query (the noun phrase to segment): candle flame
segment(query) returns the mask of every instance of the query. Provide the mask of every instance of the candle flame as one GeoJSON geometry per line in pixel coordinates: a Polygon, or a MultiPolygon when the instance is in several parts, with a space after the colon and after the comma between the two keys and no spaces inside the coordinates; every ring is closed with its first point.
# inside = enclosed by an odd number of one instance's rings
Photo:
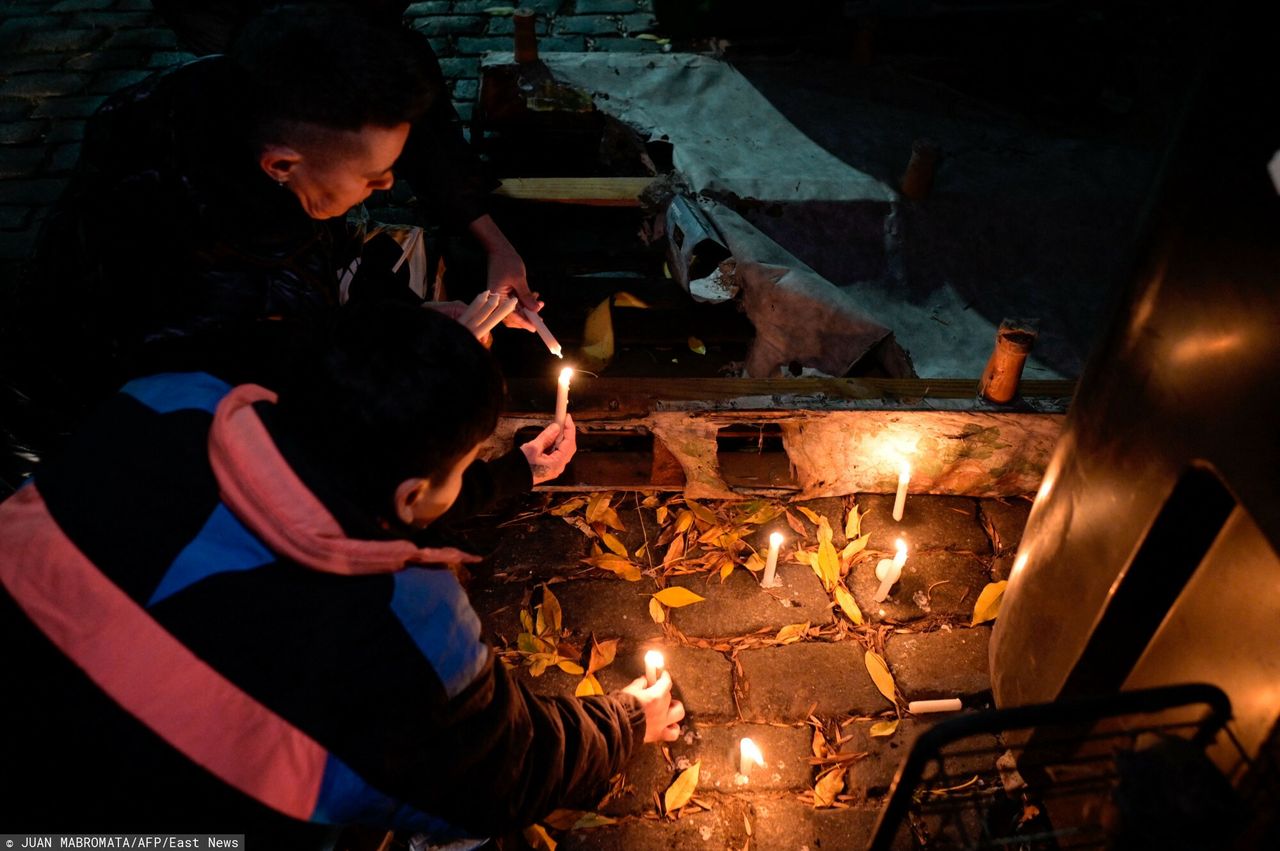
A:
{"type": "Polygon", "coordinates": [[[740,750],[742,757],[749,761],[754,763],[759,766],[764,766],[764,760],[762,752],[758,746],[749,738],[742,738],[740,745],[740,750]]]}
{"type": "Polygon", "coordinates": [[[662,669],[665,665],[665,660],[663,655],[660,651],[654,650],[650,650],[645,653],[644,661],[646,666],[656,669],[662,669]]]}
{"type": "Polygon", "coordinates": [[[771,534],[769,539],[771,547],[775,548],[780,547],[784,540],[784,536],[779,532],[775,532],[771,534]]]}
{"type": "Polygon", "coordinates": [[[903,538],[898,538],[894,544],[899,555],[905,558],[907,551],[907,546],[903,538]]]}
{"type": "Polygon", "coordinates": [[[565,367],[561,369],[559,379],[560,383],[567,385],[569,384],[574,374],[574,369],[571,367],[565,367]]]}

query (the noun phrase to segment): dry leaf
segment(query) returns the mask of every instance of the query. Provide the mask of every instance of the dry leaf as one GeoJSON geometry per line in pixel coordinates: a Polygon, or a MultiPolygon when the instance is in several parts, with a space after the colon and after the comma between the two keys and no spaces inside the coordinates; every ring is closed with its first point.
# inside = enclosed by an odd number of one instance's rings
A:
{"type": "Polygon", "coordinates": [[[810,623],[806,622],[801,624],[793,624],[785,626],[777,633],[775,640],[782,644],[790,644],[800,641],[805,635],[810,627],[810,623]]]}
{"type": "Polygon", "coordinates": [[[683,587],[675,586],[662,589],[652,596],[665,606],[676,608],[704,601],[706,599],[683,587]]]}
{"type": "Polygon", "coordinates": [[[708,526],[714,526],[720,521],[715,512],[708,508],[693,500],[686,500],[686,503],[698,521],[708,526]]]}
{"type": "Polygon", "coordinates": [[[705,355],[707,350],[704,343],[697,337],[690,336],[687,341],[689,349],[695,353],[702,355],[705,355]]]}
{"type": "Polygon", "coordinates": [[[587,674],[580,682],[575,691],[575,696],[580,697],[598,695],[604,694],[602,687],[594,675],[587,674]]]}
{"type": "Polygon", "coordinates": [[[799,511],[813,523],[818,526],[825,518],[808,508],[803,506],[796,506],[798,511],[799,511]]]}
{"type": "Polygon", "coordinates": [[[614,307],[637,308],[649,308],[649,305],[642,300],[630,293],[624,291],[616,292],[613,298],[614,307]]]}
{"type": "Polygon", "coordinates": [[[656,520],[660,527],[665,524],[669,515],[669,509],[665,506],[661,506],[656,509],[655,514],[656,520]]]}
{"type": "Polygon", "coordinates": [[[525,839],[531,847],[537,851],[556,851],[557,844],[549,835],[545,829],[540,825],[536,824],[528,827],[524,828],[522,832],[525,839]]]}
{"type": "Polygon", "coordinates": [[[845,538],[851,541],[860,536],[860,524],[861,518],[856,505],[850,507],[845,525],[845,538]]]}
{"type": "Polygon", "coordinates": [[[614,660],[619,639],[612,639],[601,642],[596,642],[593,634],[590,657],[586,674],[591,675],[611,664],[614,660]]]}
{"type": "Polygon", "coordinates": [[[900,723],[900,719],[896,718],[892,720],[884,720],[876,722],[871,726],[869,733],[870,737],[883,737],[892,736],[896,731],[900,723]]]}
{"type": "Polygon", "coordinates": [[[615,351],[614,334],[609,297],[600,302],[587,316],[582,336],[583,342],[580,357],[583,366],[590,371],[598,372],[611,361],[615,351]]]}
{"type": "Polygon", "coordinates": [[[668,815],[687,804],[691,798],[697,786],[700,769],[700,761],[697,761],[678,776],[664,794],[664,810],[668,815]]]}
{"type": "Polygon", "coordinates": [[[722,563],[720,569],[720,579],[722,583],[727,579],[734,569],[735,565],[731,558],[726,558],[722,563]]]}
{"type": "Polygon", "coordinates": [[[538,635],[545,635],[550,632],[558,635],[561,631],[562,619],[562,613],[558,600],[546,584],[544,584],[541,604],[538,608],[537,629],[538,635]]]}
{"type": "Polygon", "coordinates": [[[587,829],[616,823],[615,819],[595,812],[567,809],[558,809],[549,814],[543,821],[545,825],[558,830],[567,831],[579,829],[587,829]]]}
{"type": "Polygon", "coordinates": [[[854,556],[865,549],[869,541],[870,533],[868,533],[857,537],[850,539],[848,544],[843,548],[840,554],[842,563],[847,565],[854,556]]]}
{"type": "Polygon", "coordinates": [[[864,663],[878,690],[892,703],[896,704],[896,687],[894,679],[882,657],[870,649],[864,653],[864,663]]]}
{"type": "Polygon", "coordinates": [[[642,576],[641,568],[627,558],[610,553],[605,553],[580,560],[585,563],[609,571],[627,581],[639,581],[642,576]]]}
{"type": "Polygon", "coordinates": [[[628,551],[624,544],[615,536],[608,532],[601,532],[600,538],[609,549],[618,555],[624,557],[628,557],[628,551]]]}
{"type": "Polygon", "coordinates": [[[692,511],[682,509],[677,516],[675,527],[676,533],[682,533],[688,530],[692,526],[694,519],[692,511]]]}
{"type": "Polygon", "coordinates": [[[585,672],[581,665],[575,662],[564,660],[557,663],[559,668],[566,673],[577,676],[582,676],[585,672]]]}
{"type": "Polygon", "coordinates": [[[971,623],[972,626],[993,620],[998,616],[1004,593],[1007,586],[1007,579],[987,584],[980,593],[976,602],[971,623]]]}
{"type": "Polygon", "coordinates": [[[660,602],[656,599],[651,597],[649,604],[649,611],[651,619],[656,623],[661,624],[665,622],[666,618],[665,610],[660,602]]]}
{"type": "Polygon", "coordinates": [[[586,497],[574,497],[562,503],[549,512],[554,516],[563,517],[583,507],[587,502],[586,497]]]}
{"type": "Polygon", "coordinates": [[[757,552],[752,552],[748,557],[744,565],[749,571],[755,572],[759,572],[763,570],[765,566],[765,561],[757,552]]]}
{"type": "Polygon", "coordinates": [[[814,808],[830,807],[834,804],[836,797],[844,788],[845,767],[841,765],[818,777],[814,790],[814,808]]]}
{"type": "Polygon", "coordinates": [[[583,518],[575,516],[565,516],[563,519],[570,525],[576,528],[586,536],[593,539],[597,537],[596,531],[583,518]]]}
{"type": "Polygon", "coordinates": [[[685,539],[683,535],[679,535],[673,539],[664,556],[663,561],[664,566],[671,564],[679,560],[684,556],[685,550],[685,539]]]}
{"type": "Polygon", "coordinates": [[[821,729],[815,727],[812,742],[812,751],[815,758],[824,759],[831,753],[825,737],[821,729]]]}
{"type": "Polygon", "coordinates": [[[613,494],[601,491],[592,494],[587,501],[585,515],[587,522],[599,522],[602,518],[602,513],[610,507],[613,494]]]}
{"type": "Polygon", "coordinates": [[[808,532],[802,522],[789,511],[785,511],[785,516],[788,524],[796,534],[803,538],[807,537],[808,532]]]}
{"type": "Polygon", "coordinates": [[[831,592],[840,579],[840,562],[831,539],[833,532],[825,517],[821,517],[819,522],[818,531],[819,545],[814,563],[815,569],[823,583],[825,590],[831,592]]]}
{"type": "Polygon", "coordinates": [[[843,583],[838,582],[834,587],[835,600],[841,609],[855,625],[862,625],[864,622],[863,615],[854,598],[846,588],[843,583]]]}

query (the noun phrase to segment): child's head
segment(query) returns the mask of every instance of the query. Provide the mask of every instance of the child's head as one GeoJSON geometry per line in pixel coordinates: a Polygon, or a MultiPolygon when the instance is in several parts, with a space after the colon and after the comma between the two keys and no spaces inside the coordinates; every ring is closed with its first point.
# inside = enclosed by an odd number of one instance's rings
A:
{"type": "Polygon", "coordinates": [[[330,472],[354,501],[382,517],[423,525],[441,515],[456,498],[462,472],[496,426],[503,394],[503,379],[491,354],[461,325],[432,310],[401,304],[354,305],[332,311],[297,347],[289,377],[279,388],[278,421],[291,439],[304,449],[314,462],[330,472]]]}

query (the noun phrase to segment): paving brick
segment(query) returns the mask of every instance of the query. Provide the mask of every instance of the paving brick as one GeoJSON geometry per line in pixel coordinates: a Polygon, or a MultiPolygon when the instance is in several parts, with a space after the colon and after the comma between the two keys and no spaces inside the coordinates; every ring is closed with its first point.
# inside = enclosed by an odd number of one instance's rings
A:
{"type": "Polygon", "coordinates": [[[73,57],[67,62],[65,67],[70,70],[79,70],[92,71],[122,69],[137,69],[143,67],[146,63],[147,51],[137,48],[131,49],[112,49],[98,50],[73,57]]]}
{"type": "Polygon", "coordinates": [[[38,97],[80,93],[84,88],[88,78],[84,74],[65,72],[38,72],[11,76],[0,85],[0,96],[38,97]]]}
{"type": "Polygon", "coordinates": [[[992,528],[1000,545],[995,547],[996,541],[992,541],[994,551],[998,554],[1017,552],[1031,507],[1031,501],[1023,499],[1012,499],[1008,500],[989,499],[980,501],[980,516],[990,522],[992,528]]]}
{"type": "Polygon", "coordinates": [[[125,48],[140,48],[146,50],[174,50],[178,48],[177,39],[172,31],[156,27],[121,30],[111,35],[105,46],[110,49],[125,48]]]}
{"type": "Polygon", "coordinates": [[[456,47],[458,54],[469,55],[479,54],[490,51],[510,51],[512,47],[512,39],[502,37],[478,37],[464,36],[457,39],[456,47]]]}
{"type": "Polygon", "coordinates": [[[657,637],[662,634],[661,627],[653,622],[648,613],[648,597],[655,590],[651,581],[628,582],[620,579],[585,579],[559,583],[550,586],[561,604],[564,627],[583,638],[593,631],[599,640],[619,637],[640,640],[657,637]]]}
{"type": "Polygon", "coordinates": [[[17,148],[7,148],[0,151],[0,178],[7,179],[32,175],[40,169],[45,159],[45,152],[43,148],[38,146],[17,148]]]}
{"type": "Polygon", "coordinates": [[[32,114],[32,102],[25,98],[0,98],[0,121],[16,121],[24,119],[32,114]]]}
{"type": "Polygon", "coordinates": [[[471,121],[474,108],[474,103],[460,103],[455,105],[455,107],[460,119],[463,123],[467,123],[471,121]]]}
{"type": "Polygon", "coordinates": [[[0,58],[0,78],[16,74],[26,73],[38,71],[49,71],[63,67],[71,55],[52,55],[45,53],[26,53],[8,52],[0,58]]]}
{"type": "Polygon", "coordinates": [[[12,231],[0,231],[0,259],[12,260],[29,258],[34,248],[39,228],[33,224],[24,229],[12,231]]]}
{"type": "Polygon", "coordinates": [[[451,11],[456,14],[478,14],[485,13],[488,9],[505,5],[514,6],[514,2],[511,3],[499,2],[499,0],[455,0],[452,4],[451,11]]]}
{"type": "Polygon", "coordinates": [[[617,34],[619,30],[618,20],[602,15],[571,15],[557,18],[553,27],[553,32],[557,34],[577,34],[590,35],[617,34]]]}
{"type": "Polygon", "coordinates": [[[0,123],[0,145],[21,145],[39,140],[45,128],[46,122],[38,120],[21,121],[0,123]]]}
{"type": "Polygon", "coordinates": [[[634,53],[658,53],[663,51],[663,46],[654,41],[629,38],[606,38],[593,39],[591,46],[593,50],[601,52],[634,53]]]}
{"type": "Polygon", "coordinates": [[[657,24],[656,18],[651,13],[634,14],[624,15],[621,20],[623,31],[629,33],[633,33],[646,32],[654,29],[657,24]]]}
{"type": "Polygon", "coordinates": [[[693,727],[678,741],[670,746],[672,757],[678,760],[701,761],[698,789],[728,793],[788,790],[799,791],[810,786],[813,770],[808,761],[811,755],[812,728],[807,726],[784,727],[769,725],[743,723],[726,726],[709,726],[693,727]],[[764,766],[755,766],[745,779],[738,774],[739,767],[740,741],[749,736],[760,748],[765,760],[764,766]]]}
{"type": "Polygon", "coordinates": [[[743,805],[734,802],[733,807],[719,807],[715,810],[684,814],[675,821],[627,820],[613,825],[569,832],[560,841],[559,847],[565,851],[657,851],[661,849],[704,848],[708,849],[741,848],[746,838],[742,815],[743,805]]]}
{"type": "Polygon", "coordinates": [[[620,14],[633,13],[639,9],[638,3],[634,0],[575,0],[575,10],[579,15],[616,13],[620,14]]]}
{"type": "Polygon", "coordinates": [[[153,23],[154,17],[151,13],[140,11],[90,11],[75,14],[70,21],[76,26],[99,27],[112,30],[141,27],[153,23]]]}
{"type": "Polygon", "coordinates": [[[464,102],[471,102],[475,100],[478,92],[478,80],[465,79],[457,81],[453,88],[452,96],[455,101],[464,102]]]}
{"type": "Polygon", "coordinates": [[[114,8],[121,10],[138,11],[146,11],[153,10],[153,0],[116,0],[114,8]]]}
{"type": "Polygon", "coordinates": [[[914,553],[909,557],[898,582],[893,586],[887,599],[878,603],[873,598],[880,584],[875,575],[876,557],[855,562],[845,582],[862,611],[873,619],[903,622],[917,620],[928,615],[966,617],[970,615],[981,589],[991,580],[986,563],[969,553],[932,550],[914,553]]]}
{"type": "Polygon", "coordinates": [[[908,496],[902,522],[892,520],[893,495],[862,494],[857,497],[859,507],[869,511],[863,522],[863,531],[871,533],[870,547],[892,551],[894,539],[904,537],[912,551],[927,549],[943,549],[962,550],[985,554],[990,553],[990,543],[976,515],[978,502],[972,498],[937,496],[918,494],[908,496]]]}
{"type": "Polygon", "coordinates": [[[38,206],[51,204],[61,192],[65,181],[49,178],[0,181],[0,205],[17,205],[38,206]]]}
{"type": "MultiPolygon", "coordinates": [[[[485,32],[490,35],[506,35],[510,39],[514,32],[514,16],[490,16],[485,32]]],[[[544,35],[549,31],[549,23],[547,17],[539,15],[535,19],[535,34],[544,35]]]]}
{"type": "Polygon", "coordinates": [[[17,16],[7,17],[0,22],[0,33],[8,34],[24,33],[47,30],[57,27],[61,22],[58,17],[50,15],[34,15],[30,16],[17,16]]]}
{"type": "Polygon", "coordinates": [[[191,53],[180,51],[158,51],[151,55],[147,64],[149,68],[159,68],[168,67],[185,63],[193,60],[197,57],[191,53]]]}
{"type": "Polygon", "coordinates": [[[105,39],[106,35],[103,31],[89,28],[76,29],[56,29],[29,33],[22,44],[24,50],[51,53],[63,51],[80,51],[87,50],[97,43],[105,39]]]}
{"type": "Polygon", "coordinates": [[[480,34],[484,29],[488,20],[487,16],[479,15],[460,16],[456,15],[423,17],[416,19],[413,24],[414,28],[428,36],[470,34],[480,34]]]}
{"type": "Polygon", "coordinates": [[[420,2],[409,5],[405,12],[405,16],[411,18],[417,17],[423,15],[434,15],[445,14],[450,11],[451,4],[449,0],[427,0],[427,2],[420,2]]]}
{"type": "Polygon", "coordinates": [[[581,36],[565,36],[539,39],[539,53],[572,52],[582,52],[586,50],[585,38],[581,36]]]}
{"type": "Polygon", "coordinates": [[[450,78],[473,78],[479,76],[480,61],[478,57],[448,57],[440,59],[440,64],[445,77],[450,78]]]}
{"type": "MultiPolygon", "coordinates": [[[[32,211],[30,207],[20,206],[2,206],[0,210],[0,230],[22,230],[30,223],[32,211]]],[[[0,168],[3,168],[3,159],[0,159],[0,168]]]]}
{"type": "Polygon", "coordinates": [[[833,643],[804,642],[786,646],[741,651],[738,656],[744,679],[741,706],[744,719],[773,721],[804,721],[812,710],[821,716],[876,713],[890,708],[890,703],[878,692],[865,668],[863,646],[851,640],[833,643]]]}
{"type": "Polygon", "coordinates": [[[62,173],[72,170],[78,161],[81,145],[77,141],[55,147],[51,154],[48,169],[49,173],[62,173]]]}
{"type": "Polygon", "coordinates": [[[959,697],[965,699],[983,695],[991,690],[988,664],[989,628],[985,626],[912,634],[896,634],[889,637],[885,647],[885,656],[899,689],[908,701],[941,698],[959,697]]]}
{"type": "Polygon", "coordinates": [[[469,551],[483,554],[488,551],[484,563],[473,569],[478,583],[522,581],[532,586],[550,579],[581,571],[585,566],[579,560],[590,554],[590,543],[582,533],[558,518],[547,516],[528,523],[514,523],[504,528],[495,543],[492,529],[465,530],[463,534],[469,551]]]}
{"type": "Polygon", "coordinates": [[[62,0],[50,7],[49,12],[55,13],[93,11],[111,9],[115,4],[115,0],[62,0]]]}
{"type": "MultiPolygon", "coordinates": [[[[913,719],[904,717],[894,735],[887,737],[873,737],[869,735],[871,722],[857,722],[844,728],[844,733],[852,738],[843,745],[845,752],[865,752],[868,756],[851,764],[846,779],[846,792],[861,800],[872,801],[883,798],[890,788],[894,775],[921,733],[943,719],[958,717],[958,713],[913,719]]],[[[993,770],[997,740],[987,734],[967,738],[945,748],[948,774],[969,774],[993,770]]]]}
{"type": "Polygon", "coordinates": [[[52,125],[45,135],[46,144],[58,144],[83,140],[84,130],[84,122],[82,121],[68,119],[52,125]]]}
{"type": "Polygon", "coordinates": [[[533,9],[541,15],[554,15],[560,12],[562,8],[566,5],[566,0],[521,0],[518,4],[521,9],[533,9]]]}
{"type": "Polygon", "coordinates": [[[726,720],[735,716],[732,692],[732,667],[728,659],[722,654],[712,650],[667,644],[657,639],[645,642],[623,641],[619,643],[614,663],[599,673],[599,681],[606,691],[620,689],[644,674],[643,655],[647,649],[660,649],[664,655],[667,668],[673,679],[673,696],[684,703],[690,721],[726,720]]]}
{"type": "Polygon", "coordinates": [[[152,72],[148,70],[114,70],[101,72],[95,75],[88,89],[91,94],[111,94],[140,82],[151,76],[152,72]]]}
{"type": "Polygon", "coordinates": [[[815,626],[833,622],[830,600],[812,569],[801,565],[781,565],[777,574],[784,584],[780,587],[766,590],[761,587],[756,577],[739,567],[722,583],[718,575],[698,574],[673,578],[672,584],[686,587],[704,597],[705,601],[668,611],[672,623],[687,635],[702,637],[742,636],[764,628],[774,632],[787,625],[808,622],[815,626]]]}
{"type": "MultiPolygon", "coordinates": [[[[865,848],[873,832],[879,813],[878,808],[816,809],[802,801],[793,798],[761,799],[754,807],[752,849],[858,849],[865,848]]],[[[908,841],[902,848],[907,849],[912,847],[908,841]]]]}
{"type": "Polygon", "coordinates": [[[75,96],[47,98],[40,101],[32,112],[33,117],[62,118],[85,118],[92,114],[106,98],[98,95],[79,95],[75,96]]]}

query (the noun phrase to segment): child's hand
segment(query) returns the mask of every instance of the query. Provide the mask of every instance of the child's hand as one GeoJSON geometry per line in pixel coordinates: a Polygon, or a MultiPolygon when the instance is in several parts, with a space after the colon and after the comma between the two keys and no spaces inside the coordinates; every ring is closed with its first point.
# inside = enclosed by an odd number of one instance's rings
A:
{"type": "Polygon", "coordinates": [[[520,447],[529,463],[533,476],[533,484],[537,484],[554,479],[561,475],[576,451],[576,430],[571,416],[567,416],[563,432],[554,422],[545,428],[537,437],[520,447]]]}
{"type": "Polygon", "coordinates": [[[630,694],[639,700],[644,711],[646,724],[645,743],[674,742],[680,735],[679,722],[686,716],[682,702],[671,700],[671,689],[672,683],[669,673],[664,670],[653,686],[646,686],[644,677],[635,680],[623,689],[623,693],[630,694]]]}

